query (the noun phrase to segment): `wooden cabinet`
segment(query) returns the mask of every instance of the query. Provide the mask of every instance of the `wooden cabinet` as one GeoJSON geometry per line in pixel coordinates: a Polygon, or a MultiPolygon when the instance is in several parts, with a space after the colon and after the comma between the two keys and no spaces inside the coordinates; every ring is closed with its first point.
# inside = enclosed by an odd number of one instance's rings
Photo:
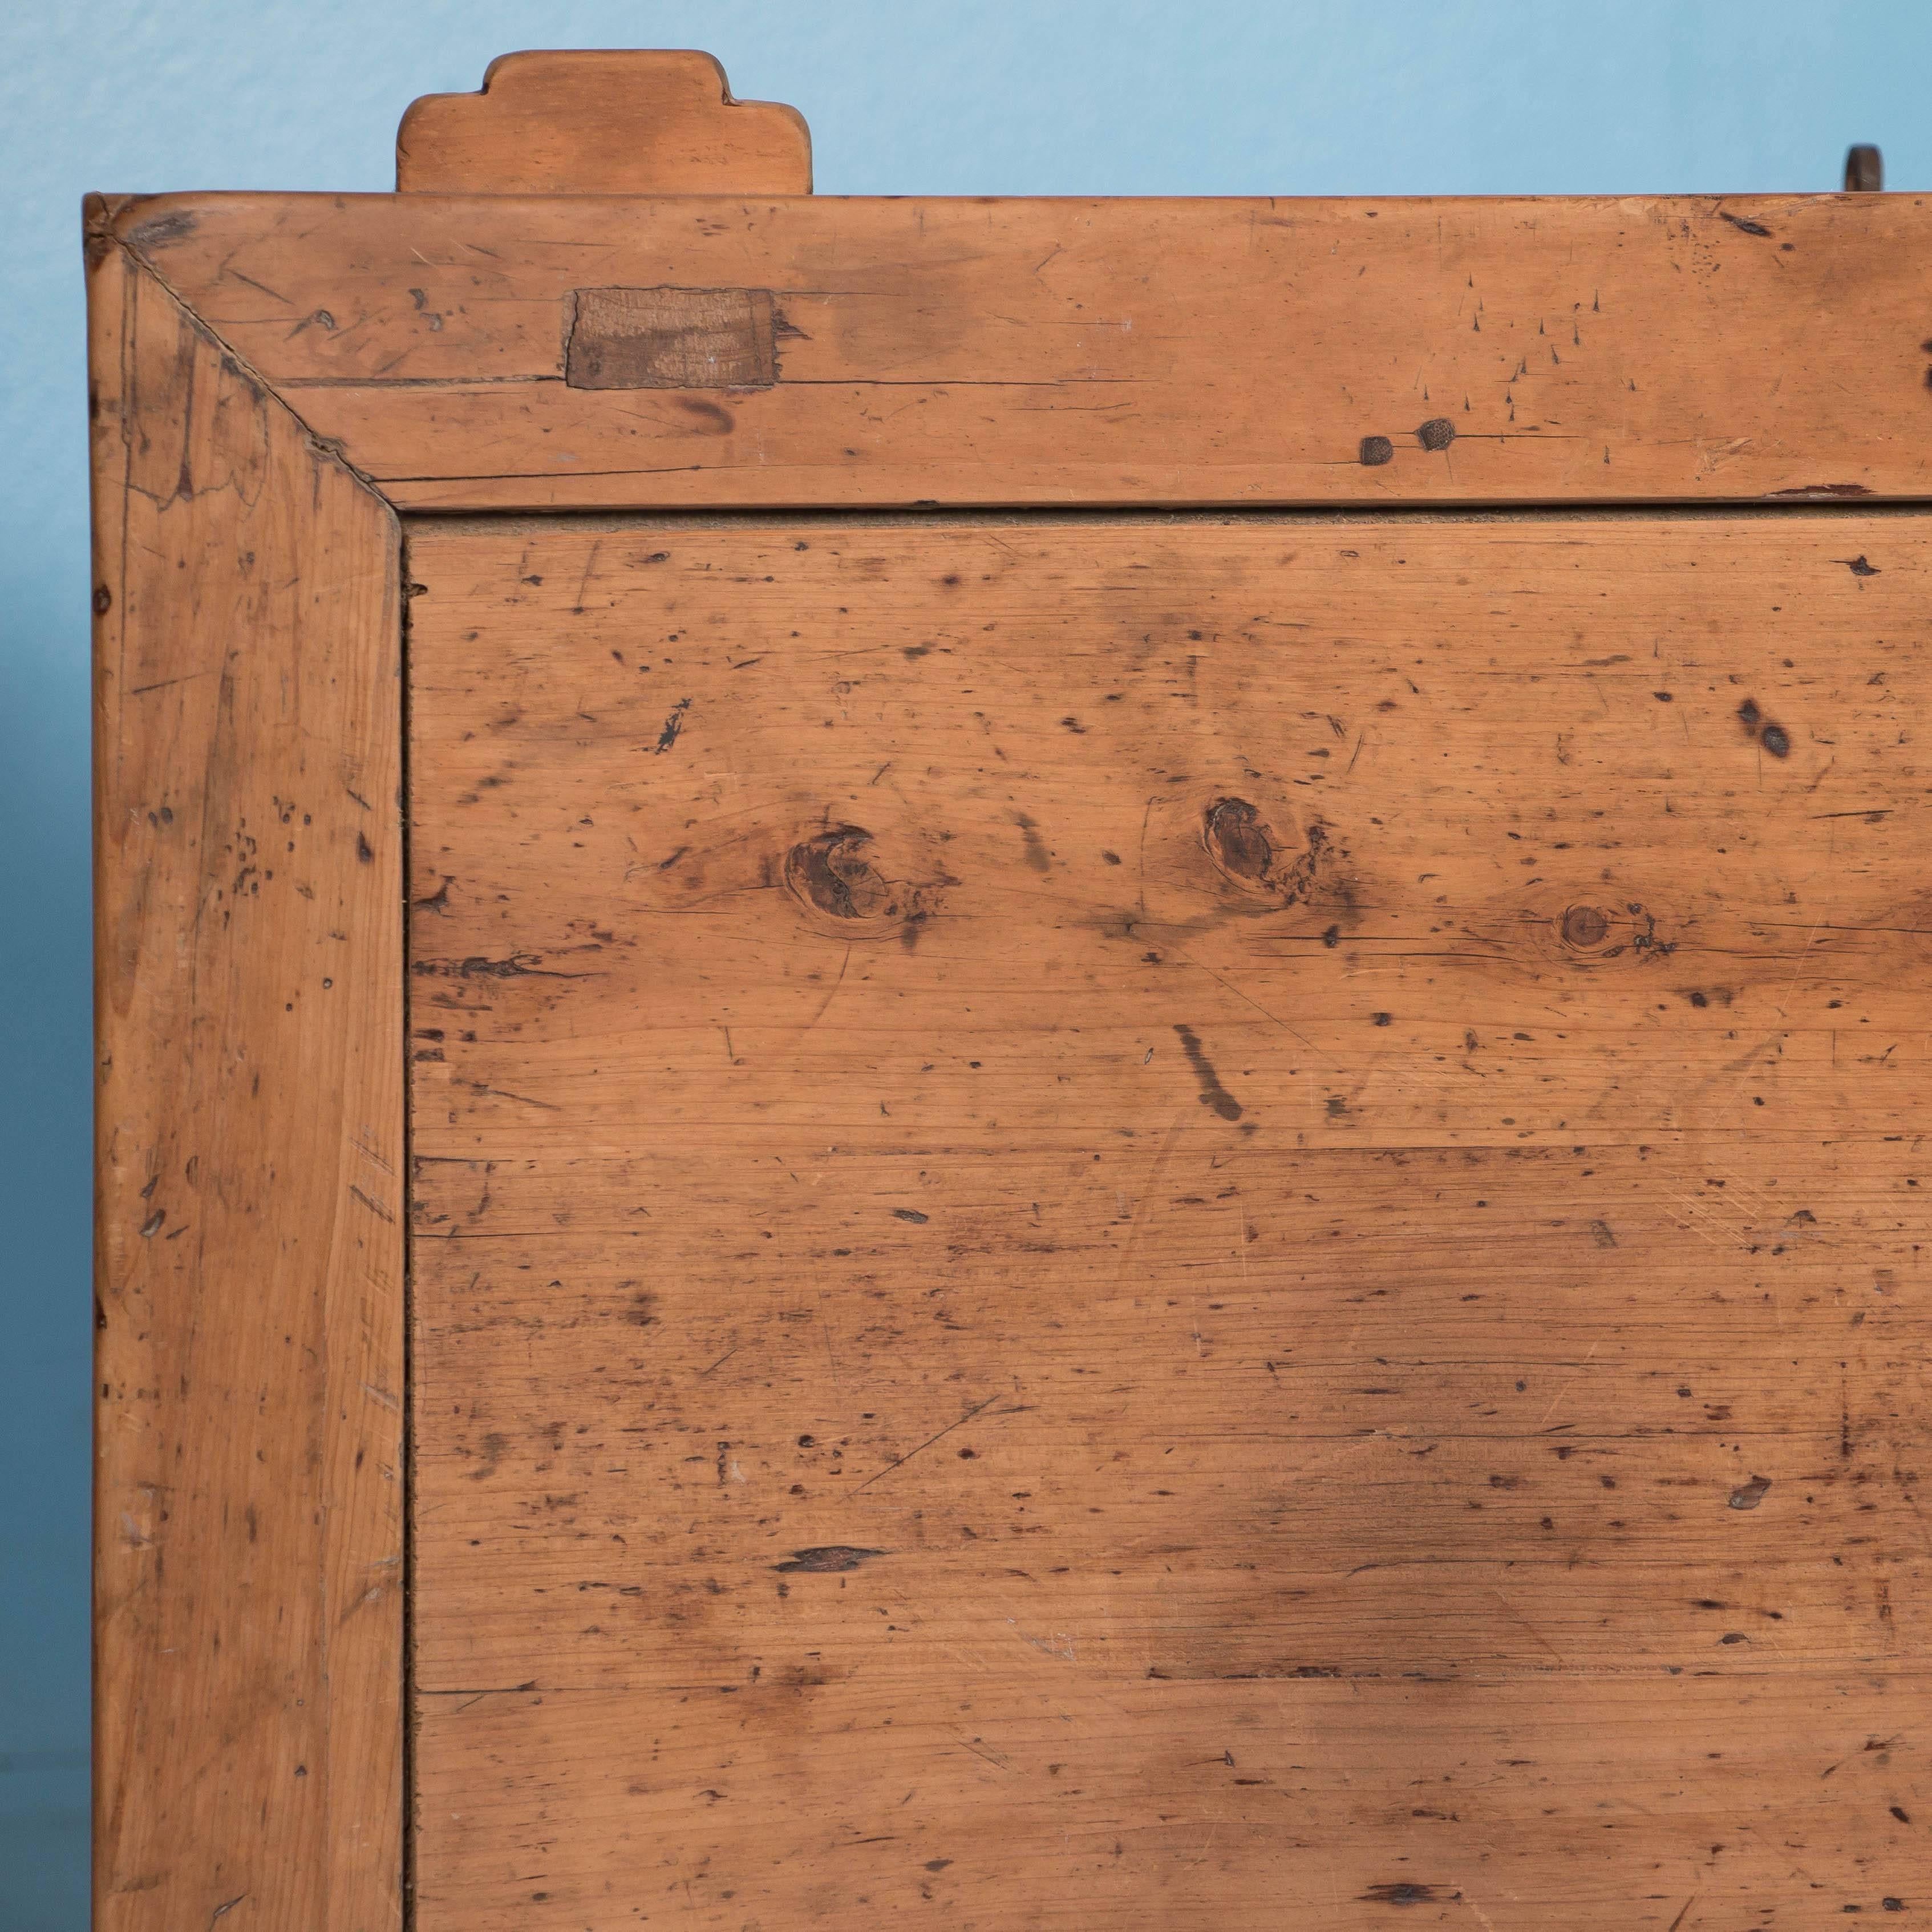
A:
{"type": "Polygon", "coordinates": [[[1527,202],[815,201],[796,116],[732,102],[700,56],[521,56],[408,117],[396,196],[176,196],[93,208],[100,815],[100,1924],[566,1931],[668,1922],[773,1932],[920,1912],[962,1927],[1744,1927],[1932,1909],[1925,1736],[1924,882],[1932,214],[1912,196],[1527,202]]]}

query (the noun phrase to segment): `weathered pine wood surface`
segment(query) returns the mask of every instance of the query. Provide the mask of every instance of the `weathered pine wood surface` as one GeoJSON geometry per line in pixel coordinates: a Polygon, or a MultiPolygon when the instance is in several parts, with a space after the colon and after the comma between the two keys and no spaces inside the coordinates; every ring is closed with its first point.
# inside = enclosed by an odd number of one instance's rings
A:
{"type": "Polygon", "coordinates": [[[964,1928],[1798,1928],[1932,1908],[1924,1478],[1927,1060],[1922,720],[1932,695],[1931,548],[1915,514],[1790,511],[1760,515],[418,520],[410,526],[418,1923],[428,1932],[686,1924],[784,1932],[916,1913],[964,1928]]]}
{"type": "Polygon", "coordinates": [[[482,93],[423,96],[406,111],[398,134],[398,188],[403,193],[808,194],[812,183],[809,132],[797,110],[778,104],[733,100],[720,63],[703,52],[608,50],[524,52],[492,62],[482,93]]]}
{"type": "Polygon", "coordinates": [[[394,518],[106,232],[89,244],[95,531],[98,1074],[95,1918],[99,1932],[182,1932],[220,1922],[281,1932],[392,1932],[401,1924],[403,1177],[399,534],[394,518]]]}
{"type": "MultiPolygon", "coordinates": [[[[1641,502],[1932,495],[1932,204],[1900,195],[1544,200],[970,200],[623,196],[163,196],[129,206],[117,223],[126,243],[398,506],[433,509],[783,506],[1641,502]],[[616,382],[572,365],[586,292],[737,300],[730,373],[710,382],[632,364],[616,382]]],[[[674,329],[661,338],[675,366],[688,341],[674,329]]]]}

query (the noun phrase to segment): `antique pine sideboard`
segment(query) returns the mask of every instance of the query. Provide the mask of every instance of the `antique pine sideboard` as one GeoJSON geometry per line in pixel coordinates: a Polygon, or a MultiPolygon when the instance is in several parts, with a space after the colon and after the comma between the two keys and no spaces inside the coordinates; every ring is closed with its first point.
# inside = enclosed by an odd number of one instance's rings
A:
{"type": "Polygon", "coordinates": [[[799,116],[731,98],[704,56],[520,55],[404,120],[395,195],[176,194],[89,202],[98,795],[98,1920],[101,1932],[610,1932],[622,1927],[1072,1928],[1795,1928],[1932,1907],[1928,1568],[1928,714],[1932,682],[1932,210],[1919,195],[1400,200],[814,199],[799,116]]]}

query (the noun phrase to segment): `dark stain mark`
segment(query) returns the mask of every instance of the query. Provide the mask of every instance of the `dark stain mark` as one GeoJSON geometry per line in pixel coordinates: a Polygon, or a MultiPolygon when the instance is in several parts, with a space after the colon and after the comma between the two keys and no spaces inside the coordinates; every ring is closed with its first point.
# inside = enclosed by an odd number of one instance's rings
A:
{"type": "MultiPolygon", "coordinates": [[[[1636,952],[1666,957],[1675,952],[1678,942],[1662,940],[1658,938],[1656,916],[1646,913],[1641,902],[1628,902],[1625,909],[1633,916],[1634,928],[1629,945],[1636,952]]],[[[1622,949],[1618,947],[1604,956],[1614,958],[1622,949]]]]}
{"type": "Polygon", "coordinates": [[[1613,1232],[1605,1220],[1598,1217],[1591,1222],[1590,1228],[1593,1240],[1598,1246],[1603,1248],[1615,1248],[1618,1244],[1613,1232]]]}
{"type": "Polygon", "coordinates": [[[1610,925],[1607,916],[1600,908],[1580,903],[1567,908],[1562,921],[1562,935],[1565,943],[1579,950],[1600,946],[1608,936],[1610,925]]]}
{"type": "Polygon", "coordinates": [[[1735,998],[1735,988],[1726,986],[1718,986],[1708,988],[1679,988],[1676,990],[1694,1008],[1704,1010],[1714,1004],[1720,1006],[1729,1006],[1735,998]]]}
{"type": "Polygon", "coordinates": [[[1378,1028],[1385,1028],[1392,1024],[1392,1016],[1386,1011],[1376,1011],[1371,1015],[1372,1024],[1378,1028]]]}
{"type": "Polygon", "coordinates": [[[842,1545],[830,1545],[796,1550],[790,1559],[772,1567],[780,1574],[837,1574],[856,1570],[865,1561],[890,1554],[884,1550],[842,1545]]]}
{"type": "Polygon", "coordinates": [[[929,1221],[929,1216],[916,1210],[905,1208],[892,1210],[894,1217],[908,1222],[917,1225],[926,1225],[929,1221]]]}
{"type": "Polygon", "coordinates": [[[1891,1814],[1900,1822],[1908,1825],[1911,1822],[1910,1816],[1901,1806],[1893,1804],[1889,1808],[1891,1814]]]}
{"type": "Polygon", "coordinates": [[[1034,871],[1043,874],[1051,870],[1051,860],[1046,848],[1039,836],[1034,821],[1025,813],[1015,813],[1014,821],[1021,830],[1024,843],[1026,862],[1034,871]]]}
{"type": "Polygon", "coordinates": [[[412,903],[416,909],[445,916],[448,914],[449,889],[453,882],[452,877],[444,875],[436,893],[416,899],[412,903]]]}
{"type": "Polygon", "coordinates": [[[1394,452],[1393,443],[1386,436],[1370,435],[1361,438],[1358,449],[1358,461],[1364,466],[1381,466],[1390,463],[1394,452]]]}
{"type": "Polygon", "coordinates": [[[631,1324],[640,1327],[652,1325],[658,1318],[656,1313],[658,1295],[652,1291],[641,1289],[633,1294],[628,1306],[626,1318],[631,1324]]]}
{"type": "Polygon", "coordinates": [[[1730,1496],[1728,1506],[1733,1510],[1749,1510],[1756,1509],[1772,1485],[1771,1479],[1753,1474],[1747,1481],[1733,1490],[1730,1496]]]}
{"type": "Polygon", "coordinates": [[[1864,578],[1882,574],[1880,569],[1870,565],[1865,555],[1862,554],[1852,559],[1834,559],[1831,560],[1844,565],[1856,578],[1864,578]]]}
{"type": "Polygon", "coordinates": [[[925,1868],[929,1872],[938,1873],[948,1868],[953,1862],[945,1858],[936,1858],[926,1862],[925,1868]]]}
{"type": "Polygon", "coordinates": [[[676,406],[694,419],[693,425],[700,434],[714,436],[729,435],[735,426],[735,418],[730,411],[713,402],[695,398],[679,398],[676,406]]]}
{"type": "Polygon", "coordinates": [[[1332,925],[1324,929],[1321,936],[1322,942],[1325,948],[1334,950],[1339,944],[1340,934],[1339,925],[1332,925]]]}
{"type": "Polygon", "coordinates": [[[359,862],[366,864],[373,862],[375,854],[365,836],[358,832],[356,842],[357,857],[359,862]]]}
{"type": "Polygon", "coordinates": [[[186,238],[195,232],[199,218],[190,212],[181,211],[160,216],[136,225],[124,237],[127,244],[137,251],[164,247],[186,238]]]}
{"type": "Polygon", "coordinates": [[[417,976],[506,979],[526,976],[574,979],[587,976],[542,968],[536,963],[543,955],[519,952],[499,960],[479,956],[469,956],[459,962],[421,958],[411,962],[411,971],[417,976]]]}
{"type": "Polygon", "coordinates": [[[654,748],[655,754],[662,754],[670,750],[676,742],[682,729],[684,716],[693,700],[688,696],[678,701],[666,719],[654,748]]]}
{"type": "Polygon", "coordinates": [[[1756,237],[1769,238],[1772,235],[1772,230],[1760,223],[1720,210],[1719,217],[1744,233],[1756,237]]]}
{"type": "Polygon", "coordinates": [[[1173,1028],[1201,1086],[1200,1103],[1210,1107],[1220,1118],[1232,1121],[1240,1118],[1244,1109],[1222,1084],[1217,1074],[1203,1051],[1198,1037],[1189,1026],[1178,1023],[1173,1028]]]}
{"type": "MultiPolygon", "coordinates": [[[[577,290],[566,300],[566,381],[572,387],[586,389],[677,388],[711,390],[769,388],[778,380],[775,301],[767,290],[659,287],[577,290]]],[[[714,404],[700,406],[700,426],[704,434],[723,434],[732,427],[730,413],[714,404]]]]}
{"type": "Polygon", "coordinates": [[[1361,1901],[1401,1905],[1438,1902],[1442,1896],[1435,1886],[1406,1882],[1372,1885],[1360,1897],[1361,1901]]]}
{"type": "Polygon", "coordinates": [[[1455,438],[1456,432],[1453,422],[1448,418],[1437,418],[1423,422],[1415,432],[1419,444],[1426,451],[1440,452],[1447,449],[1455,438]]]}
{"type": "Polygon", "coordinates": [[[1738,706],[1736,715],[1746,736],[1756,739],[1773,757],[1782,758],[1788,755],[1790,748],[1790,738],[1786,729],[1778,723],[1764,720],[1762,712],[1754,699],[1748,698],[1738,706]]]}

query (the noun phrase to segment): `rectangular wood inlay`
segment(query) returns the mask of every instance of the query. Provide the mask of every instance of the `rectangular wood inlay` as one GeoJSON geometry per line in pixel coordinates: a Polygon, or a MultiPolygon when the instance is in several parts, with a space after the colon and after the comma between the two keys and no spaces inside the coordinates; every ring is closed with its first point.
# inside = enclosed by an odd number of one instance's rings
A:
{"type": "Polygon", "coordinates": [[[773,298],[766,290],[660,288],[586,289],[574,292],[565,370],[568,385],[582,389],[761,388],[777,380],[773,298]]]}

